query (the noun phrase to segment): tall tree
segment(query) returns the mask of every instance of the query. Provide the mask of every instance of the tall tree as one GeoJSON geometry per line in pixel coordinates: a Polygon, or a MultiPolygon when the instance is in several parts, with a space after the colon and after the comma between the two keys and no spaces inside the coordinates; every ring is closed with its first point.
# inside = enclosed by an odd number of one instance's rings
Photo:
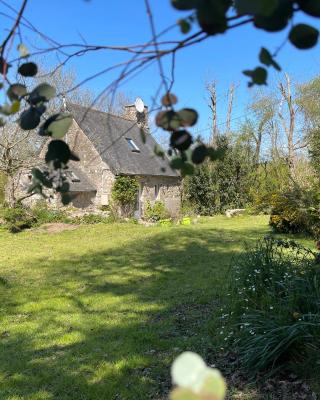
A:
{"type": "Polygon", "coordinates": [[[251,127],[251,133],[255,146],[254,160],[257,165],[260,161],[263,141],[263,137],[267,134],[271,132],[272,128],[272,124],[275,112],[274,109],[274,100],[271,96],[260,93],[255,96],[255,100],[249,105],[248,110],[250,114],[252,120],[251,127]]]}
{"type": "Polygon", "coordinates": [[[311,158],[313,166],[318,173],[320,172],[320,76],[317,76],[310,81],[297,87],[297,103],[304,117],[303,126],[304,132],[308,142],[308,148],[311,158]]]}
{"type": "Polygon", "coordinates": [[[217,100],[216,83],[215,81],[211,81],[213,82],[207,83],[206,88],[209,94],[209,106],[211,113],[212,124],[211,133],[210,135],[209,144],[215,148],[217,147],[218,136],[217,121],[217,100]]]}
{"type": "Polygon", "coordinates": [[[280,82],[278,86],[281,98],[280,99],[280,104],[278,114],[286,139],[287,154],[286,154],[290,177],[294,180],[296,176],[295,170],[296,166],[298,152],[307,147],[307,142],[302,128],[298,126],[299,111],[299,107],[297,103],[297,99],[292,90],[292,84],[289,75],[285,73],[285,82],[280,82]]]}

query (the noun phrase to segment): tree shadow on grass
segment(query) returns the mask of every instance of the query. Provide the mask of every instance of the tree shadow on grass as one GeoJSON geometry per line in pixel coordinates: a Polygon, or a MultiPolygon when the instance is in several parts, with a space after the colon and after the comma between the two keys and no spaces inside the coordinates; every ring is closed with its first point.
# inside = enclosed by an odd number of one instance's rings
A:
{"type": "Polygon", "coordinates": [[[7,312],[14,324],[0,341],[0,398],[4,400],[19,399],[37,400],[52,399],[100,399],[160,399],[167,392],[169,383],[169,366],[176,355],[189,348],[205,356],[210,344],[210,336],[205,323],[217,313],[229,263],[233,254],[241,250],[243,241],[256,239],[260,229],[225,231],[205,228],[201,230],[177,228],[164,230],[145,241],[135,240],[98,252],[88,252],[78,257],[67,255],[60,259],[54,258],[52,266],[42,265],[41,257],[31,260],[28,269],[41,269],[44,278],[39,282],[30,281],[30,288],[27,284],[16,299],[9,299],[13,292],[8,288],[7,312]]]}

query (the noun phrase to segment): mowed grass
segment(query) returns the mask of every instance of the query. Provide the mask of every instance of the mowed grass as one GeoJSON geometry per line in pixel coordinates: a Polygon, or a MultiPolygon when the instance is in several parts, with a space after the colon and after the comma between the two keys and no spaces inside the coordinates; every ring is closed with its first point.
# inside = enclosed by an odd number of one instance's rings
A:
{"type": "Polygon", "coordinates": [[[0,400],[7,400],[62,400],[163,399],[170,383],[169,367],[176,355],[185,350],[194,350],[206,358],[215,351],[212,339],[212,321],[219,315],[225,294],[224,286],[231,257],[243,249],[243,241],[251,242],[269,232],[266,217],[242,217],[231,220],[221,216],[207,219],[188,227],[147,227],[131,224],[83,226],[76,230],[50,234],[32,231],[14,235],[0,231],[0,317],[0,400]]]}

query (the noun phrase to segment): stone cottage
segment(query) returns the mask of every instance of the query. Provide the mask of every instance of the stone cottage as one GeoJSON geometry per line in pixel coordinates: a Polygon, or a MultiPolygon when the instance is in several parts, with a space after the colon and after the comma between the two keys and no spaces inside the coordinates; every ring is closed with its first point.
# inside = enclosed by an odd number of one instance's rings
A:
{"type": "Polygon", "coordinates": [[[155,140],[149,132],[148,125],[148,109],[144,106],[144,112],[138,113],[134,105],[125,106],[125,116],[118,116],[73,104],[67,104],[67,110],[73,115],[73,122],[65,139],[69,146],[80,158],[80,162],[71,162],[69,168],[66,173],[70,184],[70,191],[72,195],[72,205],[78,208],[87,209],[110,205],[112,187],[116,177],[120,175],[135,176],[139,183],[135,215],[139,218],[143,215],[148,200],[151,204],[157,201],[162,201],[172,217],[180,212],[181,194],[180,190],[181,180],[179,174],[169,166],[169,159],[156,156],[153,150],[157,144],[155,140]],[[140,130],[144,131],[146,141],[144,141],[140,130]]]}

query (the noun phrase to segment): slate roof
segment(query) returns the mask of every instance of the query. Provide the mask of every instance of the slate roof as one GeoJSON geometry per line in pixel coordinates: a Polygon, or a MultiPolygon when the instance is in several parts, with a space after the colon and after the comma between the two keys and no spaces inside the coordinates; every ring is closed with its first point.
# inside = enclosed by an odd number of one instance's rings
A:
{"type": "Polygon", "coordinates": [[[69,183],[70,185],[69,191],[72,192],[89,192],[96,191],[96,189],[90,181],[87,175],[82,171],[78,168],[76,167],[75,163],[71,162],[70,164],[69,162],[69,167],[66,171],[66,175],[69,183]],[[71,172],[71,174],[69,173],[67,172],[71,172]]]}
{"type": "MultiPolygon", "coordinates": [[[[96,187],[92,183],[86,173],[79,169],[76,163],[72,161],[68,163],[68,168],[62,172],[66,175],[69,185],[69,192],[88,192],[97,191],[96,187]]],[[[43,171],[47,169],[46,163],[42,163],[38,165],[39,169],[43,171]]],[[[27,173],[30,177],[32,176],[28,168],[27,173]]]]}
{"type": "Polygon", "coordinates": [[[168,158],[162,159],[154,154],[154,148],[157,143],[150,134],[146,134],[146,144],[142,139],[140,129],[135,122],[124,118],[96,110],[69,103],[66,107],[84,133],[92,143],[102,158],[108,165],[115,175],[145,175],[158,176],[179,177],[178,173],[170,167],[168,158]],[[139,149],[139,152],[132,151],[126,139],[132,139],[139,149]]]}

